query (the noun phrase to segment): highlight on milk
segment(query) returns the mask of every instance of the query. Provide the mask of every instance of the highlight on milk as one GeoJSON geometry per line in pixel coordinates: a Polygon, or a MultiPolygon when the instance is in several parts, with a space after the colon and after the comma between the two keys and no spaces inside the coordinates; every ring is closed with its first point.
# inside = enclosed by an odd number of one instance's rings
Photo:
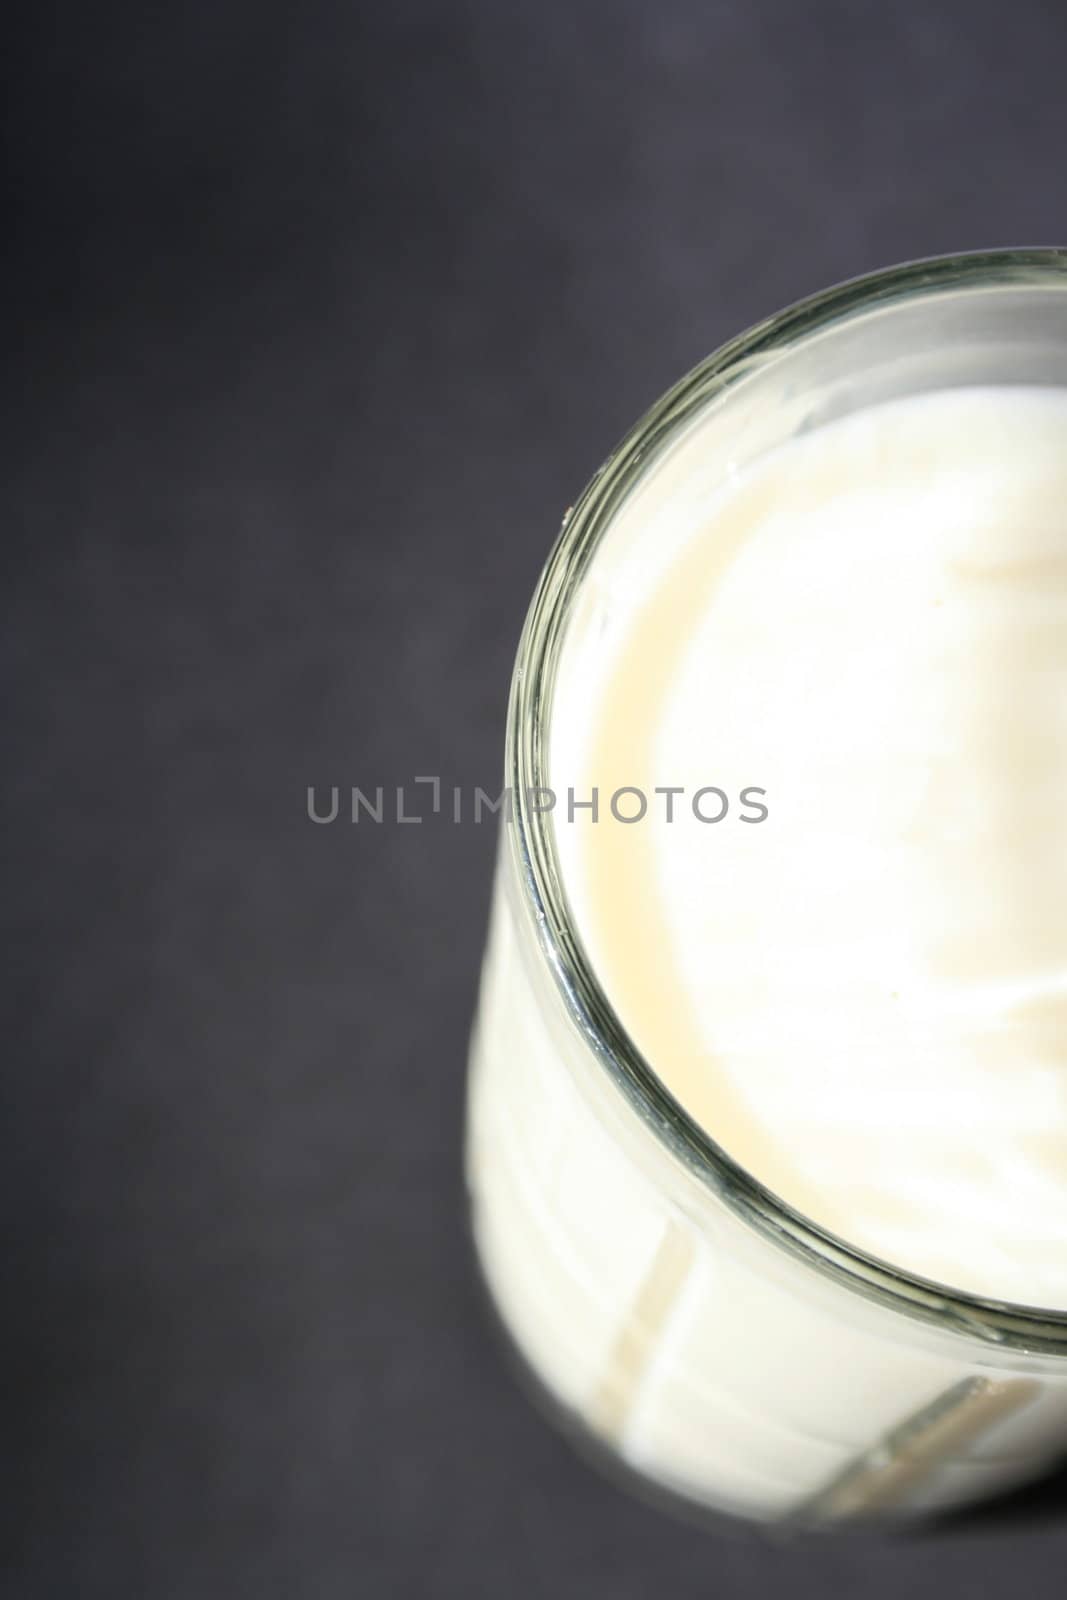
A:
{"type": "Polygon", "coordinates": [[[710,357],[650,412],[602,469],[566,522],[531,608],[513,683],[506,759],[516,812],[502,831],[490,934],[471,1055],[467,1164],[478,1256],[506,1329],[558,1411],[642,1478],[696,1503],[764,1519],[820,1520],[945,1510],[1034,1477],[1067,1449],[1067,680],[1067,253],[1027,250],[922,263],[852,283],[784,313],[710,357]]]}

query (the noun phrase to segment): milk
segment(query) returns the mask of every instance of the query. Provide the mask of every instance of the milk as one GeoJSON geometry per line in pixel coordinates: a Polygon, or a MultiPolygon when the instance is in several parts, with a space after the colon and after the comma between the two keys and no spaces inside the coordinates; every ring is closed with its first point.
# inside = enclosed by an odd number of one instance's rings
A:
{"type": "MultiPolygon", "coordinates": [[[[549,725],[553,843],[574,932],[622,1026],[673,1098],[750,1177],[828,1234],[907,1275],[998,1301],[1067,1310],[1067,853],[1059,846],[1067,810],[1067,394],[1020,386],[964,387],[891,400],[811,429],[724,474],[697,421],[622,505],[582,579],[562,648],[549,725]]],[[[693,1499],[762,1517],[950,1506],[1038,1471],[1067,1435],[1062,1356],[998,1348],[954,1315],[909,1315],[885,1295],[856,1293],[713,1190],[599,1065],[565,1007],[524,903],[521,859],[505,837],[472,1066],[469,1168],[480,1257],[506,1322],[537,1375],[578,1421],[644,1475],[693,1499]]]]}

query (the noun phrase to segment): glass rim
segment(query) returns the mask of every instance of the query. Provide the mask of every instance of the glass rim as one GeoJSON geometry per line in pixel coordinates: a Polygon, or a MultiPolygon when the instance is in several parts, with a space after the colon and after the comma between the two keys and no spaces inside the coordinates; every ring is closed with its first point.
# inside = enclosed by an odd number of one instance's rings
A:
{"type": "Polygon", "coordinates": [[[814,334],[881,306],[959,289],[1038,288],[1067,292],[1067,249],[1052,247],[988,251],[924,259],[858,277],[797,302],[723,344],[671,387],[628,432],[566,514],[535,591],[518,649],[507,715],[506,777],[513,794],[511,840],[526,910],[566,1010],[598,1063],[658,1141],[735,1214],[763,1237],[849,1290],[914,1318],[1006,1350],[1067,1356],[1067,1312],[990,1298],[952,1287],[892,1265],[824,1228],[776,1195],[730,1155],[675,1099],[630,1036],[609,1000],[576,931],[562,881],[550,814],[532,803],[532,796],[547,789],[547,747],[555,678],[567,620],[585,568],[619,505],[641,476],[646,456],[660,449],[694,413],[750,372],[814,334]]]}

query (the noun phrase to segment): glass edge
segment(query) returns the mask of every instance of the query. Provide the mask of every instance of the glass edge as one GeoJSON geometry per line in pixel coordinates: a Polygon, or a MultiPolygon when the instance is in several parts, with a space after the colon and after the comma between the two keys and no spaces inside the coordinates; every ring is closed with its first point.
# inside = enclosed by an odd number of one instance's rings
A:
{"type": "Polygon", "coordinates": [[[855,278],[793,304],[735,337],[707,356],[649,408],[600,467],[565,518],[537,585],[521,636],[509,695],[505,762],[515,799],[508,844],[536,939],[567,1011],[598,1062],[656,1137],[736,1215],[764,1237],[843,1285],[901,1313],[1005,1350],[1067,1356],[1067,1313],[981,1297],[907,1272],[857,1248],[788,1205],[738,1163],[674,1099],[630,1037],[604,993],[572,923],[559,872],[549,815],[530,806],[530,791],[544,786],[547,722],[570,596],[579,581],[600,530],[636,478],[647,451],[664,443],[697,407],[725,390],[770,355],[859,312],[926,292],[944,292],[955,287],[1067,287],[1067,249],[1053,247],[979,252],[919,260],[855,278]]]}

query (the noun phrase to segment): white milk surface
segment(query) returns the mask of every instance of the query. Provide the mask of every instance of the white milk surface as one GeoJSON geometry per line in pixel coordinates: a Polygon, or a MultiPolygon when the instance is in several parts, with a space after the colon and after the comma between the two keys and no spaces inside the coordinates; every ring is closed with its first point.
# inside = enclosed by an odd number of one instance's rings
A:
{"type": "MultiPolygon", "coordinates": [[[[733,808],[717,825],[700,822],[682,796],[668,825],[663,797],[634,825],[576,811],[567,847],[572,897],[592,961],[625,1025],[666,1085],[733,1157],[782,1197],[855,1244],[910,1270],[980,1294],[1049,1307],[1067,1308],[1067,399],[1057,391],[989,390],[940,393],[874,408],[794,441],[729,489],[650,591],[619,598],[618,645],[587,719],[588,740],[572,768],[584,799],[595,784],[604,800],[620,786],[720,786],[733,808]],[[734,797],[749,784],[766,790],[767,819],[747,822],[734,797]]],[[[555,706],[562,721],[579,686],[564,679],[555,706]]],[[[709,795],[700,808],[714,817],[722,802],[709,795]]]]}
{"type": "MultiPolygon", "coordinates": [[[[1067,1309],[1067,483],[1067,396],[1057,390],[951,390],[884,404],[809,432],[727,477],[705,460],[699,424],[631,497],[596,555],[571,621],[552,710],[550,778],[558,797],[555,834],[566,892],[590,962],[621,1021],[668,1090],[731,1157],[780,1198],[844,1240],[910,1273],[996,1299],[1067,1309]],[[622,788],[648,797],[641,821],[619,823],[608,802],[622,788]],[[721,821],[700,820],[691,797],[715,787],[729,802],[721,821]],[[600,804],[568,814],[566,791],[600,804]]],[[[1067,1405],[1058,1372],[959,1351],[811,1287],[732,1216],[720,1222],[670,1188],[663,1161],[626,1128],[616,1089],[581,1067],[514,927],[516,899],[504,858],[474,1057],[470,1167],[480,1252],[506,1321],[547,1385],[637,1468],[697,1498],[766,1516],[797,1509],[821,1493],[891,1431],[912,1423],[922,1464],[897,1498],[931,1506],[968,1499],[1033,1471],[1065,1437],[1067,1405]],[[971,1386],[948,1428],[930,1418],[960,1384],[971,1386]]],[[[700,814],[716,817],[723,801],[705,792],[700,814]]]]}

